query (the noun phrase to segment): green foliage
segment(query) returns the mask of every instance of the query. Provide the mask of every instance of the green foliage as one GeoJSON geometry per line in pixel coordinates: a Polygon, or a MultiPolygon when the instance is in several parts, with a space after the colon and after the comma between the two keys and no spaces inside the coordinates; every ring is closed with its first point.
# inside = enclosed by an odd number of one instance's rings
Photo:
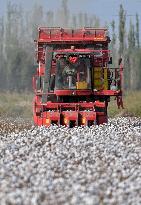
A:
{"type": "Polygon", "coordinates": [[[125,45],[125,34],[126,30],[125,32],[126,18],[126,14],[124,9],[121,3],[119,13],[119,56],[123,56],[125,45]]]}
{"type": "Polygon", "coordinates": [[[119,12],[119,31],[118,40],[117,40],[115,32],[115,23],[113,20],[111,23],[112,35],[111,44],[113,59],[113,65],[115,66],[117,65],[118,57],[122,57],[123,59],[124,70],[123,83],[123,88],[126,90],[132,90],[141,89],[141,82],[140,84],[141,76],[141,52],[139,38],[139,18],[137,13],[136,16],[136,20],[135,25],[131,19],[130,18],[129,30],[127,30],[126,25],[126,13],[122,5],[120,5],[119,12]],[[116,54],[118,53],[119,55],[116,54]]]}
{"type": "Polygon", "coordinates": [[[131,19],[130,22],[130,26],[128,36],[128,41],[129,53],[130,51],[131,50],[135,48],[135,33],[134,24],[133,26],[131,19]]]}
{"type": "Polygon", "coordinates": [[[115,22],[114,19],[111,23],[112,33],[111,46],[113,61],[113,66],[116,67],[117,67],[117,61],[118,63],[117,55],[116,44],[117,38],[115,30],[115,22]]]}
{"type": "Polygon", "coordinates": [[[116,43],[116,39],[115,28],[115,23],[114,19],[111,23],[112,31],[112,39],[111,44],[112,42],[112,47],[114,47],[116,43]]]}
{"type": "Polygon", "coordinates": [[[139,28],[139,17],[137,13],[136,15],[136,42],[138,49],[140,46],[140,41],[139,28]]]}

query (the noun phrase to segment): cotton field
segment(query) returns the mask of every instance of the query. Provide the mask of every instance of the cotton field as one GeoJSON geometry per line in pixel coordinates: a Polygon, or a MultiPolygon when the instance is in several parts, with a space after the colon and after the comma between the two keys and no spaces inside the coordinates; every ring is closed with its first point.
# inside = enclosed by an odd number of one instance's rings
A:
{"type": "Polygon", "coordinates": [[[120,118],[110,119],[108,124],[98,126],[86,127],[76,127],[72,128],[52,126],[48,128],[42,127],[34,127],[31,122],[20,119],[0,119],[0,204],[3,205],[87,205],[101,205],[105,204],[112,205],[133,204],[137,205],[141,203],[141,118],[121,117],[120,118]]]}

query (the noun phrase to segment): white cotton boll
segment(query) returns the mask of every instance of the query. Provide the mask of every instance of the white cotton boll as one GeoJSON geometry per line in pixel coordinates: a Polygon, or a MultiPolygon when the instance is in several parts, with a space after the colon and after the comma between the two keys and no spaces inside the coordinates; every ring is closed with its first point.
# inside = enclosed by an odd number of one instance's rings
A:
{"type": "Polygon", "coordinates": [[[68,128],[64,126],[37,127],[33,126],[31,122],[26,122],[22,119],[13,121],[0,119],[1,128],[0,133],[0,201],[4,204],[24,204],[22,205],[35,204],[79,204],[110,204],[140,204],[140,197],[138,197],[140,192],[141,182],[140,166],[141,162],[141,150],[140,146],[141,140],[141,118],[119,117],[120,118],[110,119],[108,124],[98,126],[86,127],[80,127],[68,128]]]}

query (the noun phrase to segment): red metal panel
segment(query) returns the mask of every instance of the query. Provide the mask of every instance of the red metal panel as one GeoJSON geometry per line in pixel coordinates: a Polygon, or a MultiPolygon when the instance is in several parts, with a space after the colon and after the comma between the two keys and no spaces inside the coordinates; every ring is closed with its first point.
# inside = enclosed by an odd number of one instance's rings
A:
{"type": "Polygon", "coordinates": [[[92,125],[96,124],[96,112],[92,111],[85,111],[87,110],[79,112],[80,116],[81,116],[80,119],[80,124],[83,125],[88,126],[90,122],[91,126],[92,125]]]}
{"type": "Polygon", "coordinates": [[[60,113],[56,111],[49,111],[47,112],[43,112],[43,116],[41,117],[46,118],[48,118],[52,120],[56,120],[60,119],[60,113]]]}
{"type": "Polygon", "coordinates": [[[76,111],[63,111],[61,114],[65,117],[63,118],[67,118],[69,120],[78,120],[78,112],[76,111]]]}
{"type": "Polygon", "coordinates": [[[105,102],[96,101],[94,102],[87,102],[71,103],[67,103],[53,102],[49,102],[42,104],[39,102],[40,103],[36,104],[36,108],[41,109],[42,105],[45,108],[49,109],[53,109],[60,110],[60,107],[63,111],[64,108],[72,108],[80,110],[78,109],[83,108],[87,109],[89,108],[94,109],[95,106],[98,107],[104,108],[106,106],[105,103],[105,102]]]}
{"type": "Polygon", "coordinates": [[[70,124],[73,120],[75,123],[75,125],[78,125],[78,111],[74,111],[70,110],[72,111],[64,111],[61,113],[62,119],[63,122],[61,123],[67,126],[70,126],[70,124]]]}
{"type": "Polygon", "coordinates": [[[94,91],[93,94],[96,95],[100,95],[105,96],[103,95],[107,96],[111,96],[120,95],[118,94],[122,91],[118,90],[117,91],[111,90],[102,90],[100,91],[94,91]]]}
{"type": "MultiPolygon", "coordinates": [[[[61,108],[63,110],[65,108],[72,108],[76,109],[77,107],[77,109],[82,108],[86,108],[84,109],[90,108],[94,108],[95,103],[91,102],[87,102],[73,103],[59,103],[55,102],[57,103],[48,102],[45,104],[43,105],[49,109],[53,108],[51,109],[57,109],[61,108]]],[[[101,105],[102,107],[103,102],[101,105]]]]}
{"type": "Polygon", "coordinates": [[[112,96],[119,95],[121,91],[119,90],[113,91],[115,90],[109,90],[93,91],[93,92],[90,90],[55,90],[54,93],[58,96],[72,96],[77,95],[82,96],[86,96],[94,94],[95,95],[99,95],[112,96]]]}
{"type": "Polygon", "coordinates": [[[77,95],[82,96],[87,96],[92,94],[92,91],[90,90],[55,90],[54,93],[58,96],[73,96],[77,95]]]}
{"type": "Polygon", "coordinates": [[[34,124],[38,126],[42,126],[43,125],[43,121],[41,117],[37,116],[36,116],[35,112],[33,117],[34,121],[34,124]]]}
{"type": "Polygon", "coordinates": [[[60,53],[65,53],[63,54],[70,53],[78,53],[76,52],[81,53],[85,53],[88,54],[86,53],[98,52],[104,55],[105,54],[112,52],[109,50],[101,50],[87,49],[73,49],[75,50],[69,49],[64,49],[62,50],[54,50],[55,52],[60,53]]]}
{"type": "Polygon", "coordinates": [[[57,124],[60,124],[60,113],[56,111],[47,111],[49,112],[44,112],[42,113],[43,125],[47,126],[51,126],[49,125],[53,122],[57,122],[57,124]]]}
{"type": "Polygon", "coordinates": [[[106,36],[107,30],[107,29],[92,28],[74,29],[76,30],[70,29],[64,29],[57,27],[59,28],[52,28],[44,27],[40,27],[39,30],[39,42],[48,42],[71,41],[106,41],[107,39],[107,34],[106,36]]]}
{"type": "Polygon", "coordinates": [[[93,121],[96,120],[96,112],[92,111],[82,111],[80,112],[79,112],[82,117],[82,118],[86,118],[87,122],[89,120],[93,121]]]}
{"type": "Polygon", "coordinates": [[[95,101],[94,104],[96,107],[104,108],[106,106],[105,102],[95,101]]]}

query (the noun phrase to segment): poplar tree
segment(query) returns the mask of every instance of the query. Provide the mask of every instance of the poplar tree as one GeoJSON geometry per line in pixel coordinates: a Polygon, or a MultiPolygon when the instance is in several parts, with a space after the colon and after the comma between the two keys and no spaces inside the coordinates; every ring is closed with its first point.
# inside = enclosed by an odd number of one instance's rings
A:
{"type": "Polygon", "coordinates": [[[69,23],[69,15],[68,4],[68,0],[62,0],[62,17],[63,25],[64,27],[68,27],[69,23]]]}
{"type": "Polygon", "coordinates": [[[5,69],[6,65],[5,67],[4,51],[4,18],[2,17],[0,17],[0,88],[2,89],[4,87],[5,83],[5,77],[6,79],[5,74],[5,69]]]}
{"type": "Polygon", "coordinates": [[[111,46],[112,50],[113,62],[114,66],[116,66],[118,61],[116,57],[116,53],[117,55],[116,50],[116,36],[115,27],[115,23],[114,19],[111,23],[112,33],[111,46]]]}
{"type": "Polygon", "coordinates": [[[125,31],[126,18],[126,14],[122,5],[120,5],[119,16],[119,55],[120,57],[123,56],[125,48],[125,37],[126,29],[125,31]]]}
{"type": "Polygon", "coordinates": [[[46,26],[51,27],[54,25],[54,15],[53,11],[48,11],[46,15],[47,20],[46,21],[46,26]]]}
{"type": "Polygon", "coordinates": [[[82,14],[84,15],[84,25],[82,26],[88,27],[89,26],[88,19],[88,14],[86,13],[82,14]]]}
{"type": "Polygon", "coordinates": [[[134,56],[135,48],[135,33],[134,26],[131,20],[130,19],[130,23],[128,35],[128,60],[129,58],[127,67],[128,71],[128,76],[127,74],[128,80],[128,88],[133,89],[133,88],[135,85],[136,84],[135,77],[136,70],[135,65],[135,54],[134,56]]]}
{"type": "Polygon", "coordinates": [[[79,23],[79,27],[83,27],[84,23],[83,18],[83,13],[81,11],[78,15],[79,23]]]}
{"type": "Polygon", "coordinates": [[[77,26],[77,19],[76,15],[73,15],[72,18],[72,24],[73,28],[76,28],[77,26]]]}
{"type": "Polygon", "coordinates": [[[136,38],[137,48],[141,47],[140,46],[140,42],[139,29],[139,17],[137,13],[136,16],[136,38]]]}
{"type": "Polygon", "coordinates": [[[115,27],[115,22],[114,19],[111,23],[112,31],[112,39],[111,44],[112,42],[113,47],[115,47],[116,41],[115,27]]]}
{"type": "Polygon", "coordinates": [[[130,24],[128,36],[128,44],[129,52],[133,50],[135,47],[135,39],[136,41],[135,36],[135,29],[133,24],[131,20],[130,19],[130,24]]]}
{"type": "Polygon", "coordinates": [[[43,25],[43,8],[40,4],[36,3],[35,4],[32,10],[32,12],[30,18],[30,23],[29,21],[32,31],[32,40],[33,40],[35,39],[37,35],[38,27],[43,25]]]}

